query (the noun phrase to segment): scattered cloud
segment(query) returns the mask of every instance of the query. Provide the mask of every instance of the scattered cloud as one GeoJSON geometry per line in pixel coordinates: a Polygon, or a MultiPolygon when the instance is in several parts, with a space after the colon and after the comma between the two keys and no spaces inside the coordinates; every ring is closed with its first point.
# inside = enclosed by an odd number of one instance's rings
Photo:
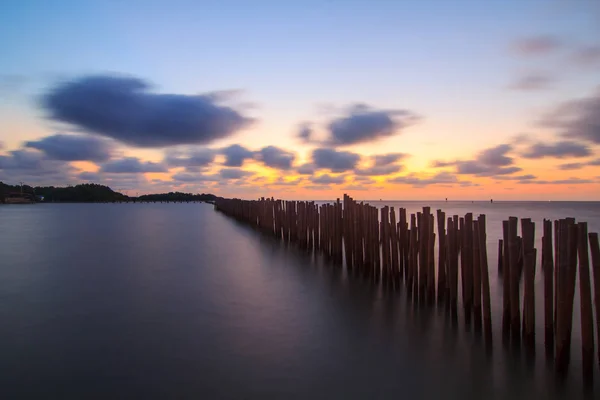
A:
{"type": "Polygon", "coordinates": [[[405,153],[390,153],[388,154],[376,155],[372,157],[373,161],[375,167],[382,167],[390,165],[395,163],[403,159],[408,157],[409,155],[405,153]]]}
{"type": "Polygon", "coordinates": [[[366,176],[379,176],[390,175],[401,171],[404,168],[400,165],[396,165],[392,164],[390,165],[378,166],[374,166],[369,168],[363,169],[357,169],[353,172],[357,175],[366,176]]]}
{"type": "Polygon", "coordinates": [[[349,145],[376,141],[382,138],[388,137],[400,132],[403,129],[415,123],[421,118],[414,113],[408,110],[376,110],[364,104],[357,104],[349,108],[344,116],[338,118],[331,121],[328,125],[329,136],[328,143],[335,146],[349,145]]]}
{"type": "Polygon", "coordinates": [[[328,174],[324,174],[317,177],[312,177],[311,176],[310,181],[315,184],[323,184],[327,185],[334,184],[341,184],[345,182],[346,178],[346,176],[333,176],[328,174]]]}
{"type": "Polygon", "coordinates": [[[404,184],[411,185],[414,187],[422,187],[431,185],[442,184],[448,184],[459,183],[458,178],[453,174],[446,172],[441,172],[429,177],[423,178],[419,177],[414,174],[411,174],[388,179],[387,182],[395,184],[404,184]]]}
{"type": "Polygon", "coordinates": [[[575,178],[568,178],[570,179],[554,180],[534,180],[520,181],[517,183],[524,184],[530,184],[551,185],[558,185],[579,184],[583,184],[594,183],[594,181],[589,179],[575,178]]]}
{"type": "Polygon", "coordinates": [[[313,132],[311,127],[309,123],[304,123],[299,126],[298,132],[296,136],[300,141],[301,142],[305,144],[311,143],[313,135],[313,132]]]}
{"type": "Polygon", "coordinates": [[[495,176],[494,179],[500,181],[524,181],[536,179],[538,178],[534,175],[530,174],[525,175],[506,176],[506,175],[495,176]]]}
{"type": "Polygon", "coordinates": [[[578,142],[565,140],[549,144],[538,142],[531,145],[521,154],[522,157],[532,159],[538,159],[547,157],[558,158],[571,158],[586,157],[591,155],[591,149],[586,145],[578,142]]]}
{"type": "Polygon", "coordinates": [[[246,148],[238,144],[234,144],[227,147],[221,150],[221,152],[226,158],[224,165],[230,167],[241,167],[246,159],[253,159],[254,153],[246,148]]]}
{"type": "Polygon", "coordinates": [[[144,162],[135,157],[127,157],[121,159],[111,160],[102,164],[101,165],[100,171],[106,173],[154,173],[167,172],[167,168],[163,163],[148,162],[144,162]]]}
{"type": "Polygon", "coordinates": [[[529,91],[548,89],[550,87],[554,80],[550,75],[542,73],[530,73],[517,77],[509,86],[509,88],[514,90],[529,91]]]}
{"type": "Polygon", "coordinates": [[[372,188],[367,186],[361,185],[348,185],[343,187],[342,186],[342,190],[355,191],[362,191],[371,190],[372,188]]]}
{"type": "Polygon", "coordinates": [[[238,168],[224,168],[219,171],[219,173],[220,177],[227,180],[234,180],[243,178],[248,176],[253,175],[253,173],[249,171],[242,170],[238,168]]]}
{"type": "Polygon", "coordinates": [[[487,177],[507,175],[522,171],[522,168],[514,166],[514,159],[508,155],[513,149],[512,144],[503,144],[480,151],[473,160],[439,161],[434,161],[433,166],[437,168],[442,167],[454,166],[457,174],[482,176],[487,177]]]}
{"type": "Polygon", "coordinates": [[[558,129],[560,134],[565,137],[582,140],[597,144],[600,144],[600,87],[593,96],[564,103],[560,105],[542,119],[541,123],[546,126],[553,128],[558,129]]]}
{"type": "Polygon", "coordinates": [[[600,158],[598,158],[593,160],[592,160],[588,162],[588,165],[593,166],[600,166],[600,158]]]}
{"type": "Polygon", "coordinates": [[[255,159],[263,162],[266,166],[277,169],[287,170],[291,169],[292,165],[296,157],[294,153],[274,146],[268,146],[263,148],[255,153],[255,159]]]}
{"type": "Polygon", "coordinates": [[[65,161],[84,161],[101,162],[110,159],[114,150],[113,144],[106,140],[90,136],[56,134],[34,141],[29,141],[25,143],[25,147],[36,149],[44,153],[49,159],[65,161]]]}
{"type": "Polygon", "coordinates": [[[184,167],[190,170],[195,170],[195,167],[205,167],[211,164],[214,160],[217,153],[214,149],[204,148],[198,148],[200,149],[176,150],[172,150],[170,149],[165,152],[164,163],[172,167],[184,167]]]}
{"type": "Polygon", "coordinates": [[[535,36],[525,37],[518,40],[513,43],[512,47],[515,53],[522,56],[537,56],[550,54],[561,48],[562,44],[561,40],[551,35],[539,35],[535,36]]]}
{"type": "Polygon", "coordinates": [[[338,151],[334,149],[324,148],[319,148],[312,151],[312,162],[317,168],[328,169],[334,172],[343,172],[351,170],[355,168],[360,159],[360,154],[344,151],[338,151]]]}
{"type": "Polygon", "coordinates": [[[73,125],[84,131],[112,138],[132,146],[145,147],[162,147],[186,144],[206,144],[230,136],[251,124],[254,121],[232,108],[219,104],[219,97],[213,94],[199,95],[163,94],[150,92],[150,84],[138,78],[118,76],[99,75],[83,77],[60,83],[44,95],[41,102],[52,120],[73,125]]]}
{"type": "Polygon", "coordinates": [[[307,185],[305,186],[302,187],[309,190],[320,191],[331,190],[331,187],[327,185],[307,185]]]}
{"type": "Polygon", "coordinates": [[[563,170],[575,170],[583,168],[587,164],[583,163],[565,163],[567,164],[562,164],[558,166],[558,169],[563,170]]]}
{"type": "Polygon", "coordinates": [[[215,182],[220,181],[220,177],[216,175],[190,174],[192,173],[177,173],[172,176],[172,180],[179,182],[191,183],[210,182],[215,182]]]}
{"type": "Polygon", "coordinates": [[[303,175],[313,175],[316,170],[315,166],[313,164],[309,163],[305,163],[305,164],[300,165],[296,170],[297,173],[303,175]]]}
{"type": "Polygon", "coordinates": [[[572,56],[573,62],[581,66],[595,66],[600,65],[600,45],[593,46],[589,46],[581,48],[575,50],[572,56]]]}

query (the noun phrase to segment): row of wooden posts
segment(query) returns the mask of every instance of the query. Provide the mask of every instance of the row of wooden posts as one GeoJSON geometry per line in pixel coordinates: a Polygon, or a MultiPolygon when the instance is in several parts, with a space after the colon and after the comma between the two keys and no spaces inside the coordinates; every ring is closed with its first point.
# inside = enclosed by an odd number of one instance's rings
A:
{"type": "MultiPolygon", "coordinates": [[[[294,243],[304,249],[321,253],[334,264],[345,265],[348,271],[367,277],[395,288],[405,287],[409,298],[419,305],[440,305],[449,312],[455,324],[458,319],[459,270],[463,314],[466,327],[484,335],[488,350],[492,344],[492,323],[485,215],[446,216],[442,210],[436,210],[437,224],[429,206],[409,216],[404,208],[384,207],[379,209],[344,195],[343,200],[320,205],[310,201],[287,201],[262,198],[256,201],[233,199],[220,199],[215,202],[215,209],[287,242],[294,243]],[[438,242],[437,272],[435,262],[435,246],[438,242]]],[[[587,232],[587,224],[567,218],[556,221],[544,220],[541,259],[544,287],[545,350],[547,359],[554,360],[557,372],[563,377],[569,365],[571,341],[573,308],[578,268],[581,312],[581,336],[584,383],[591,384],[593,380],[594,350],[594,308],[598,340],[600,344],[600,255],[598,234],[587,232]],[[590,250],[593,280],[590,276],[590,250]],[[594,292],[594,307],[592,301],[592,281],[594,292]]],[[[535,223],[527,218],[521,219],[521,236],[517,235],[519,219],[510,216],[503,224],[503,237],[499,240],[498,268],[503,284],[502,340],[505,345],[519,350],[522,342],[528,356],[535,356],[535,285],[537,250],[535,246],[535,223]]],[[[600,366],[600,345],[596,356],[600,366]]]]}

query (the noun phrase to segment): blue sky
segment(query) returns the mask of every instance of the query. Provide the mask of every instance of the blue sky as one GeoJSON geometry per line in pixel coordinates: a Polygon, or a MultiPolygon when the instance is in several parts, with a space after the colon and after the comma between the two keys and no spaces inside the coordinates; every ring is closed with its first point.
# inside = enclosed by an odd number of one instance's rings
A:
{"type": "MultiPolygon", "coordinates": [[[[582,48],[600,46],[600,3],[594,0],[450,1],[369,0],[243,1],[3,1],[0,5],[0,77],[6,82],[0,90],[0,139],[9,150],[18,147],[20,142],[60,132],[69,133],[68,128],[48,119],[46,110],[39,106],[39,97],[61,81],[97,74],[133,76],[153,84],[153,91],[188,95],[233,89],[236,105],[258,120],[253,127],[214,143],[220,146],[239,143],[253,149],[271,145],[296,151],[299,161],[310,157],[311,148],[297,144],[294,135],[300,122],[312,122],[325,134],[323,126],[345,107],[360,102],[379,109],[409,109],[422,116],[424,121],[411,130],[383,141],[364,142],[349,149],[364,155],[387,152],[391,147],[412,154],[409,173],[425,173],[433,158],[468,158],[487,147],[503,143],[518,134],[555,135],[533,124],[538,116],[561,103],[593,94],[600,82],[597,63],[582,68],[569,61],[582,48]],[[542,36],[556,38],[556,48],[544,54],[515,54],[516,42],[542,36]],[[515,91],[510,86],[527,75],[548,75],[547,87],[515,91]]],[[[142,149],[123,144],[122,149],[128,155],[159,162],[165,148],[142,149]]],[[[78,128],[69,132],[82,133],[78,128]]]]}

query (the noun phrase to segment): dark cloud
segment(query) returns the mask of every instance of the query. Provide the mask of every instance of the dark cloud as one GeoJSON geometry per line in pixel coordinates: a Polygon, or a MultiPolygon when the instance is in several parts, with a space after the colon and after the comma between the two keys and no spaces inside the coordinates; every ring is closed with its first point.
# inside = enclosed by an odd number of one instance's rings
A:
{"type": "Polygon", "coordinates": [[[513,159],[505,154],[512,150],[512,146],[508,144],[503,144],[481,151],[477,157],[477,161],[480,163],[488,166],[501,167],[512,165],[513,159]]]}
{"type": "Polygon", "coordinates": [[[26,147],[33,148],[42,151],[50,159],[66,161],[84,161],[101,162],[110,159],[114,149],[112,143],[96,137],[75,135],[55,134],[36,141],[29,141],[25,143],[26,147]]]}
{"type": "Polygon", "coordinates": [[[77,179],[84,181],[95,182],[99,182],[102,180],[102,176],[100,174],[93,172],[82,172],[77,175],[77,179]]]}
{"type": "Polygon", "coordinates": [[[589,179],[573,178],[557,180],[532,180],[520,181],[517,183],[524,184],[530,184],[551,185],[555,184],[558,185],[579,184],[583,184],[594,183],[594,181],[589,179]]]}
{"type": "Polygon", "coordinates": [[[310,190],[320,191],[327,190],[331,190],[331,187],[327,185],[305,185],[307,186],[303,186],[303,188],[310,190]]]}
{"type": "Polygon", "coordinates": [[[100,171],[106,173],[129,173],[133,174],[146,173],[156,173],[167,172],[167,168],[163,163],[147,162],[143,162],[133,156],[120,159],[112,160],[102,164],[100,171]]]}
{"type": "Polygon", "coordinates": [[[382,138],[391,136],[399,132],[419,120],[418,116],[412,112],[407,110],[375,110],[365,105],[359,104],[350,108],[345,116],[333,120],[328,124],[329,136],[328,142],[333,145],[348,145],[375,141],[382,138]]]}
{"type": "Polygon", "coordinates": [[[391,165],[379,166],[374,166],[369,168],[363,169],[357,169],[353,172],[357,175],[366,176],[381,176],[393,174],[401,171],[404,168],[400,165],[395,165],[391,165]]]}
{"type": "Polygon", "coordinates": [[[187,170],[194,171],[198,170],[194,167],[205,167],[211,164],[214,160],[217,153],[215,150],[207,148],[202,148],[200,149],[191,149],[183,151],[181,150],[169,150],[165,153],[165,157],[163,161],[166,164],[173,167],[185,167],[187,170]]]}
{"type": "Polygon", "coordinates": [[[591,142],[596,144],[600,144],[600,87],[595,94],[589,97],[561,104],[556,109],[549,113],[542,119],[541,123],[546,126],[557,129],[562,136],[591,142]]]}
{"type": "Polygon", "coordinates": [[[530,73],[516,78],[510,85],[509,88],[515,90],[531,91],[536,90],[548,89],[552,84],[554,80],[550,75],[541,73],[530,73]]]}
{"type": "Polygon", "coordinates": [[[539,142],[531,145],[522,154],[523,158],[538,159],[546,157],[559,158],[569,158],[586,157],[591,155],[591,150],[587,145],[572,141],[559,141],[559,142],[548,144],[539,142]]]}
{"type": "Polygon", "coordinates": [[[371,187],[359,185],[348,185],[343,187],[342,186],[342,190],[355,191],[363,191],[370,190],[373,188],[371,187]]]}
{"type": "Polygon", "coordinates": [[[278,179],[271,183],[271,185],[276,186],[297,186],[303,182],[303,179],[301,178],[290,180],[286,180],[282,177],[278,177],[278,179]]]}
{"type": "Polygon", "coordinates": [[[311,143],[312,141],[313,132],[311,126],[307,123],[303,123],[305,124],[301,124],[298,130],[297,137],[302,143],[311,143]]]}
{"type": "Polygon", "coordinates": [[[210,95],[200,95],[160,94],[149,92],[150,84],[140,79],[129,77],[105,76],[87,76],[74,80],[61,83],[43,96],[42,104],[53,120],[71,124],[85,131],[113,138],[127,144],[142,147],[161,147],[185,144],[206,144],[229,136],[248,125],[253,121],[234,109],[220,104],[218,96],[210,95]]]}
{"type": "Polygon", "coordinates": [[[597,159],[593,160],[592,160],[587,163],[588,165],[593,166],[600,166],[600,158],[597,159]]]}
{"type": "Polygon", "coordinates": [[[230,167],[241,167],[246,159],[252,159],[254,155],[253,152],[238,144],[234,144],[225,148],[220,151],[226,158],[224,165],[230,167]]]}
{"type": "Polygon", "coordinates": [[[345,182],[346,178],[345,176],[334,176],[326,174],[316,177],[311,177],[310,179],[312,183],[317,184],[322,184],[326,185],[335,184],[341,184],[345,182]]]}
{"type": "Polygon", "coordinates": [[[527,175],[506,176],[496,176],[493,178],[499,181],[523,181],[532,180],[538,178],[534,175],[530,174],[525,174],[527,175]]]}
{"type": "Polygon", "coordinates": [[[376,155],[372,157],[373,161],[375,167],[382,167],[390,165],[395,163],[409,156],[408,154],[402,153],[390,153],[388,154],[376,155]]]}
{"type": "Polygon", "coordinates": [[[450,161],[434,160],[431,165],[434,168],[442,168],[450,166],[453,166],[457,163],[454,161],[450,161]]]}
{"type": "Polygon", "coordinates": [[[27,150],[14,150],[5,155],[0,155],[0,180],[16,183],[22,181],[31,185],[66,184],[69,183],[76,171],[68,162],[48,159],[42,152],[27,150]]]}
{"type": "Polygon", "coordinates": [[[245,171],[237,168],[224,168],[219,171],[219,174],[221,178],[228,180],[232,180],[239,179],[252,175],[253,173],[249,171],[245,171]]]}
{"type": "Polygon", "coordinates": [[[0,170],[32,170],[41,169],[45,158],[43,153],[35,151],[19,150],[9,151],[8,155],[0,155],[0,170]]]}
{"type": "Polygon", "coordinates": [[[587,47],[581,48],[575,51],[572,58],[575,63],[582,66],[595,66],[600,65],[600,46],[589,46],[587,47]]]}
{"type": "Polygon", "coordinates": [[[376,181],[367,176],[355,176],[354,175],[353,180],[357,182],[361,182],[363,184],[372,184],[376,183],[376,181]]]}
{"type": "Polygon", "coordinates": [[[343,172],[351,170],[355,168],[360,159],[359,155],[355,153],[344,151],[336,151],[335,149],[323,148],[319,148],[312,151],[312,159],[313,163],[317,168],[328,169],[334,172],[343,172]]]}
{"type": "Polygon", "coordinates": [[[307,163],[297,167],[296,171],[298,174],[305,175],[312,175],[316,170],[315,166],[313,164],[307,163]]]}
{"type": "Polygon", "coordinates": [[[587,164],[583,163],[565,163],[567,164],[562,164],[558,166],[558,169],[563,170],[575,170],[583,168],[587,164]]]}
{"type": "Polygon", "coordinates": [[[437,161],[433,163],[434,167],[441,167],[454,166],[457,174],[472,175],[487,177],[509,175],[520,171],[523,169],[514,165],[514,159],[506,154],[514,150],[511,144],[502,144],[497,146],[480,151],[473,160],[437,161]]]}
{"type": "Polygon", "coordinates": [[[525,56],[532,56],[549,54],[559,49],[562,45],[561,41],[557,38],[549,35],[542,35],[538,36],[534,36],[520,39],[513,43],[513,49],[517,54],[525,56]]]}
{"type": "Polygon", "coordinates": [[[518,172],[522,171],[522,168],[514,166],[504,167],[492,166],[481,163],[477,161],[458,161],[456,165],[456,172],[459,174],[469,175],[473,175],[485,177],[489,177],[503,175],[509,175],[518,172]]]}
{"type": "Polygon", "coordinates": [[[295,159],[295,154],[293,153],[274,146],[268,146],[263,148],[255,153],[255,159],[263,162],[266,166],[277,169],[287,170],[291,169],[293,163],[295,159]]]}
{"type": "Polygon", "coordinates": [[[446,172],[441,172],[430,177],[426,178],[420,178],[413,174],[388,179],[388,183],[401,184],[406,184],[411,185],[415,187],[422,187],[431,185],[442,184],[449,184],[459,183],[458,178],[454,175],[450,173],[446,172]]]}
{"type": "Polygon", "coordinates": [[[191,183],[206,182],[213,182],[220,181],[220,177],[216,175],[191,174],[189,173],[177,173],[172,176],[172,180],[179,182],[191,183]]]}

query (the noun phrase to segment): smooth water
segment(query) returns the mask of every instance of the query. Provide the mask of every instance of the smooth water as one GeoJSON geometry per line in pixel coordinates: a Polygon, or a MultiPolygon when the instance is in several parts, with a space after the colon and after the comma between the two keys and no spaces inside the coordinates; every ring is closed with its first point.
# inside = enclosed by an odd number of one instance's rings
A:
{"type": "MultiPolygon", "coordinates": [[[[464,330],[459,314],[459,330],[454,330],[442,312],[421,310],[406,304],[404,293],[393,293],[355,278],[311,255],[260,234],[216,212],[207,204],[47,204],[0,207],[0,399],[51,398],[67,399],[160,398],[218,399],[267,398],[301,399],[332,398],[578,398],[583,396],[580,375],[579,327],[574,325],[571,376],[564,387],[556,386],[551,369],[540,356],[533,367],[502,350],[499,333],[501,284],[496,273],[496,251],[502,220],[511,215],[533,218],[539,229],[542,218],[574,217],[589,222],[589,231],[600,231],[600,203],[452,203],[426,204],[459,215],[469,212],[487,214],[491,289],[494,305],[494,355],[486,356],[483,343],[464,330]]],[[[543,313],[538,299],[538,354],[543,355],[543,313]]],[[[415,211],[425,203],[386,203],[415,211]]],[[[538,264],[536,291],[541,292],[541,276],[538,264]]],[[[580,303],[575,299],[576,321],[580,303]]]]}

